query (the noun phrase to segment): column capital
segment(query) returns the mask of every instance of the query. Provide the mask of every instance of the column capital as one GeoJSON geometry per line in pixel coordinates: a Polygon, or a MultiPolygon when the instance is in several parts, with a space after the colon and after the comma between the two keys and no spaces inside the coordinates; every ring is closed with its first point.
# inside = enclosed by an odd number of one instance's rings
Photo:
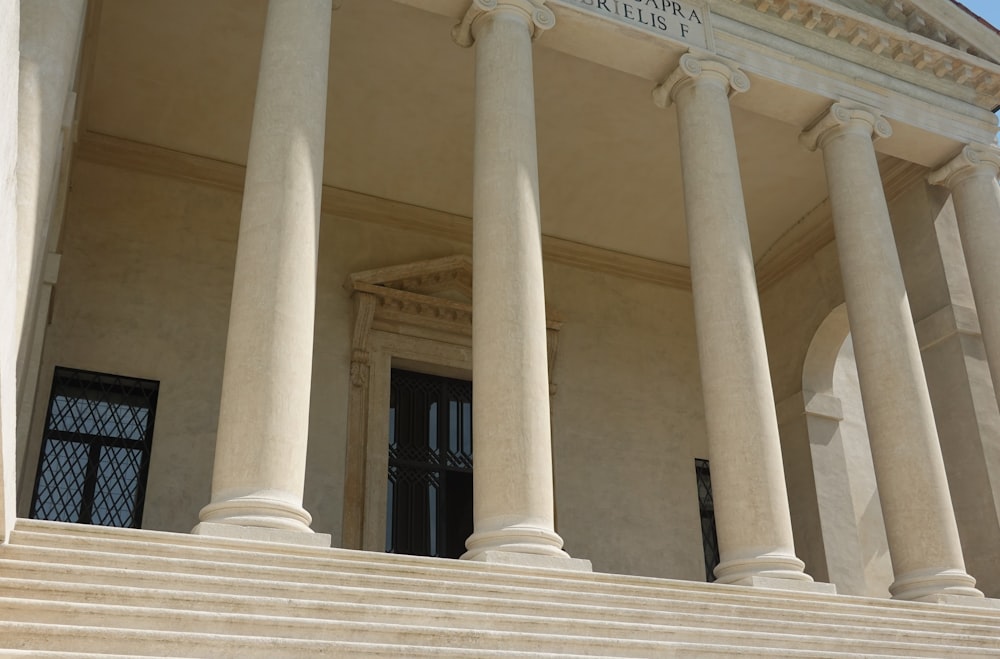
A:
{"type": "Polygon", "coordinates": [[[452,36],[456,43],[463,47],[471,47],[475,40],[475,33],[474,24],[482,17],[496,11],[512,11],[523,15],[532,38],[536,38],[543,32],[554,27],[556,21],[554,12],[545,5],[545,0],[472,0],[461,22],[452,29],[452,36]]]}
{"type": "Polygon", "coordinates": [[[874,139],[885,138],[892,135],[892,128],[888,121],[876,110],[848,105],[842,102],[837,102],[832,105],[828,111],[819,118],[808,128],[801,133],[799,137],[800,143],[811,151],[821,148],[828,139],[847,131],[863,132],[874,139]]]}
{"type": "Polygon", "coordinates": [[[654,104],[664,109],[673,104],[676,92],[687,84],[710,79],[720,80],[726,85],[727,93],[730,97],[735,93],[740,93],[748,91],[750,87],[750,81],[747,75],[734,66],[717,60],[696,57],[690,53],[685,53],[680,59],[679,65],[666,79],[663,83],[654,88],[652,95],[654,104]]]}
{"type": "Polygon", "coordinates": [[[928,177],[929,184],[947,187],[952,187],[957,183],[971,176],[985,174],[995,178],[1000,174],[1000,149],[992,145],[973,143],[964,147],[959,154],[944,165],[931,173],[928,177]]]}

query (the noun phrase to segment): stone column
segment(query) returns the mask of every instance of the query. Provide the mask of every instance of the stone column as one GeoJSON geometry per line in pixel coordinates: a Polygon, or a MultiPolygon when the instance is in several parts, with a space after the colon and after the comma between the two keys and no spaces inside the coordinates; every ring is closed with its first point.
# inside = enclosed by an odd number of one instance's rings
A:
{"type": "Polygon", "coordinates": [[[969,145],[956,157],[929,177],[930,184],[946,186],[952,190],[961,239],[995,392],[1000,404],[1000,187],[997,182],[997,176],[1000,171],[1000,150],[993,146],[969,145]]]}
{"type": "Polygon", "coordinates": [[[721,564],[714,570],[719,582],[751,585],[790,586],[812,581],[795,555],[778,430],[728,96],[749,89],[749,80],[743,73],[724,64],[684,54],[676,71],[653,92],[654,103],[664,108],[676,104],[695,317],[709,447],[721,564]]]}
{"type": "Polygon", "coordinates": [[[319,222],[332,0],[269,0],[254,111],[236,260],[212,488],[212,502],[202,509],[196,533],[230,535],[329,545],[330,537],[311,534],[311,517],[302,507],[309,416],[319,222]]]}
{"type": "Polygon", "coordinates": [[[6,543],[16,520],[15,418],[16,414],[16,364],[20,328],[17,324],[17,219],[18,103],[20,2],[0,3],[0,544],[6,543]]]}
{"type": "Polygon", "coordinates": [[[808,149],[822,149],[826,171],[847,308],[876,475],[895,579],[890,591],[895,599],[938,600],[953,595],[982,597],[965,566],[915,330],[902,275],[872,139],[891,135],[891,126],[877,114],[838,103],[800,138],[808,149]]]}
{"type": "Polygon", "coordinates": [[[476,92],[473,225],[473,420],[475,431],[474,464],[474,532],[467,541],[465,559],[514,562],[569,562],[561,539],[555,532],[544,292],[540,224],[532,61],[532,37],[554,25],[554,16],[541,0],[475,0],[453,36],[461,46],[476,46],[476,92]]]}

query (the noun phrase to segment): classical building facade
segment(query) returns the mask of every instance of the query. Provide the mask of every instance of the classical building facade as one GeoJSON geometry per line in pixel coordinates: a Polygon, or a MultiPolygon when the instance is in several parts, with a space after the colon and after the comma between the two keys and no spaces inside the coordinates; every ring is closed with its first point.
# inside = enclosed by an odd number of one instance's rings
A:
{"type": "Polygon", "coordinates": [[[187,656],[483,653],[720,656],[753,648],[762,656],[991,654],[1000,642],[1000,155],[995,142],[1000,91],[1000,35],[953,0],[23,0],[0,7],[0,241],[4,251],[0,591],[5,648],[187,656]]]}

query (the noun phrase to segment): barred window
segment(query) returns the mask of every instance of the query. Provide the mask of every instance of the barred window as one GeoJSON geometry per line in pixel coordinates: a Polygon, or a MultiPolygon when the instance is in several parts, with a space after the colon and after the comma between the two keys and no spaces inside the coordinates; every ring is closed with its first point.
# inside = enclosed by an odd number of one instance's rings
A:
{"type": "Polygon", "coordinates": [[[53,382],[30,512],[30,518],[107,526],[140,528],[141,524],[159,382],[61,367],[56,367],[53,382]]]}
{"type": "Polygon", "coordinates": [[[720,563],[720,557],[716,529],[709,462],[705,459],[695,459],[696,474],[705,566],[706,570],[706,581],[711,582],[715,581],[714,568],[720,563]]]}

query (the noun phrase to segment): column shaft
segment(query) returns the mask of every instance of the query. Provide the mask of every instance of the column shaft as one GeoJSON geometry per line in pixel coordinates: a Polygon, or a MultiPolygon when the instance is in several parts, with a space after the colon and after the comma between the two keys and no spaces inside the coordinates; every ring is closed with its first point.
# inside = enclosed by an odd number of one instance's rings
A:
{"type": "Polygon", "coordinates": [[[475,451],[474,456],[474,531],[463,559],[488,559],[491,551],[564,557],[561,538],[555,533],[544,293],[540,223],[532,63],[532,35],[535,25],[529,10],[538,6],[522,2],[500,3],[498,8],[478,10],[470,28],[476,45],[476,114],[473,229],[473,354],[475,451]]]}
{"type": "Polygon", "coordinates": [[[332,0],[271,0],[268,9],[249,152],[236,262],[212,489],[212,502],[202,510],[198,532],[217,532],[204,522],[309,532],[310,517],[302,507],[309,415],[318,238],[332,0]]]}
{"type": "Polygon", "coordinates": [[[995,392],[1000,404],[1000,257],[1000,187],[997,182],[997,175],[1000,170],[1000,151],[995,148],[969,146],[954,160],[930,177],[931,183],[946,185],[952,189],[958,224],[972,289],[995,392]]]}
{"type": "Polygon", "coordinates": [[[802,562],[795,555],[775,411],[728,95],[731,87],[745,91],[750,83],[743,74],[719,63],[699,60],[684,54],[678,71],[654,92],[654,100],[664,106],[673,100],[677,111],[695,317],[721,561],[715,572],[720,582],[754,584],[764,577],[809,581],[802,562]]]}
{"type": "Polygon", "coordinates": [[[850,325],[877,480],[895,578],[890,590],[897,599],[931,598],[942,594],[979,595],[972,578],[967,576],[917,340],[872,141],[872,132],[885,137],[892,133],[886,121],[864,110],[854,110],[836,103],[828,115],[802,137],[808,146],[822,147],[850,325]]]}

